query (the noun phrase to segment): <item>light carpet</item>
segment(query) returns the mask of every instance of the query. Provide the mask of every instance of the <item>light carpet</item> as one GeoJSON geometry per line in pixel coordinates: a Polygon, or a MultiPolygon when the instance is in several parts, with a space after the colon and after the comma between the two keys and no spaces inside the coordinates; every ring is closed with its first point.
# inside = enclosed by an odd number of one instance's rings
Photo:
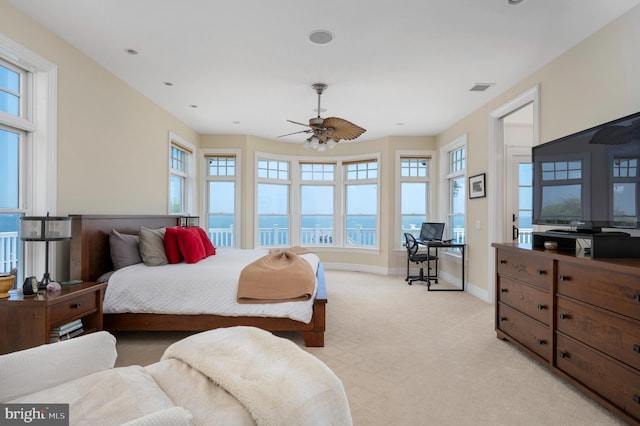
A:
{"type": "MultiPolygon", "coordinates": [[[[295,333],[277,333],[289,338],[327,364],[344,383],[355,425],[551,425],[573,426],[596,425],[601,426],[626,424],[525,355],[511,344],[497,339],[494,328],[494,307],[466,293],[460,292],[429,292],[422,284],[407,285],[402,277],[327,270],[326,275],[328,300],[327,309],[327,329],[324,348],[305,348],[301,336],[295,333]]],[[[176,332],[140,333],[117,333],[118,365],[148,364],[159,360],[165,348],[175,341],[189,334],[176,332]]]]}

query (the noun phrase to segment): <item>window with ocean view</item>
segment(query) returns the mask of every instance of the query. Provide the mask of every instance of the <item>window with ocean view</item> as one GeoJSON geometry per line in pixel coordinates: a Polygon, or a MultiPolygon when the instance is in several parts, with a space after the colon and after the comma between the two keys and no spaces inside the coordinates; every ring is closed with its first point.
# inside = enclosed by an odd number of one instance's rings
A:
{"type": "Polygon", "coordinates": [[[235,247],[237,238],[235,222],[236,212],[236,191],[237,162],[235,154],[223,155],[205,154],[207,173],[206,181],[207,189],[207,221],[206,228],[210,239],[216,247],[235,247]]]}
{"type": "Polygon", "coordinates": [[[256,246],[264,247],[290,245],[319,246],[344,246],[373,248],[378,246],[379,174],[377,157],[361,160],[326,158],[316,161],[309,159],[294,159],[278,155],[260,154],[257,158],[256,180],[257,202],[257,225],[256,246]]]}
{"type": "Polygon", "coordinates": [[[397,237],[397,247],[403,247],[405,242],[404,237],[404,233],[410,233],[418,239],[422,223],[428,221],[429,203],[430,162],[431,160],[429,156],[416,156],[400,155],[398,167],[400,171],[399,181],[400,183],[400,221],[401,225],[397,237]]]}

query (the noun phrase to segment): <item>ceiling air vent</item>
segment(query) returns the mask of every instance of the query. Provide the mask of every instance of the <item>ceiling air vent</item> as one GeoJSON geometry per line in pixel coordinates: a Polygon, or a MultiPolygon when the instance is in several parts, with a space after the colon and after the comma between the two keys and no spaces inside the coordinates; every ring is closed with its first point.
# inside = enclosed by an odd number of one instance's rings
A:
{"type": "Polygon", "coordinates": [[[493,83],[476,83],[470,90],[470,91],[475,92],[483,92],[495,84],[493,83]]]}

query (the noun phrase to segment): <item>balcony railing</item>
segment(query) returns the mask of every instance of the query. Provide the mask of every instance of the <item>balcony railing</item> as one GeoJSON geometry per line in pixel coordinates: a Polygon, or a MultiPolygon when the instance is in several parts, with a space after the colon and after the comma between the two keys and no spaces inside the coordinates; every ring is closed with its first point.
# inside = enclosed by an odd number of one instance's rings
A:
{"type": "Polygon", "coordinates": [[[7,272],[14,268],[17,268],[18,264],[19,239],[17,232],[0,232],[0,272],[7,272]]]}

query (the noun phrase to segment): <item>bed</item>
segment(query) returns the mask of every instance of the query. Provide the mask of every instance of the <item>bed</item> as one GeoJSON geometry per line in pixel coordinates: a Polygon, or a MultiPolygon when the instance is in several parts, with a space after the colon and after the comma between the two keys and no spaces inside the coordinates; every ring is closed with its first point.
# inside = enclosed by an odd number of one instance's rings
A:
{"type": "MultiPolygon", "coordinates": [[[[324,338],[327,300],[323,266],[319,263],[317,271],[317,288],[312,303],[312,313],[309,323],[281,317],[267,317],[246,315],[238,316],[229,316],[206,314],[169,314],[147,313],[105,313],[103,319],[104,329],[114,331],[203,331],[217,328],[235,326],[254,326],[271,332],[292,331],[301,333],[307,347],[324,347],[324,338]]],[[[86,281],[95,281],[100,277],[113,269],[109,247],[109,235],[113,229],[125,234],[137,234],[141,227],[153,228],[172,227],[177,225],[179,217],[168,215],[72,215],[72,238],[70,244],[70,278],[86,281]]]]}

